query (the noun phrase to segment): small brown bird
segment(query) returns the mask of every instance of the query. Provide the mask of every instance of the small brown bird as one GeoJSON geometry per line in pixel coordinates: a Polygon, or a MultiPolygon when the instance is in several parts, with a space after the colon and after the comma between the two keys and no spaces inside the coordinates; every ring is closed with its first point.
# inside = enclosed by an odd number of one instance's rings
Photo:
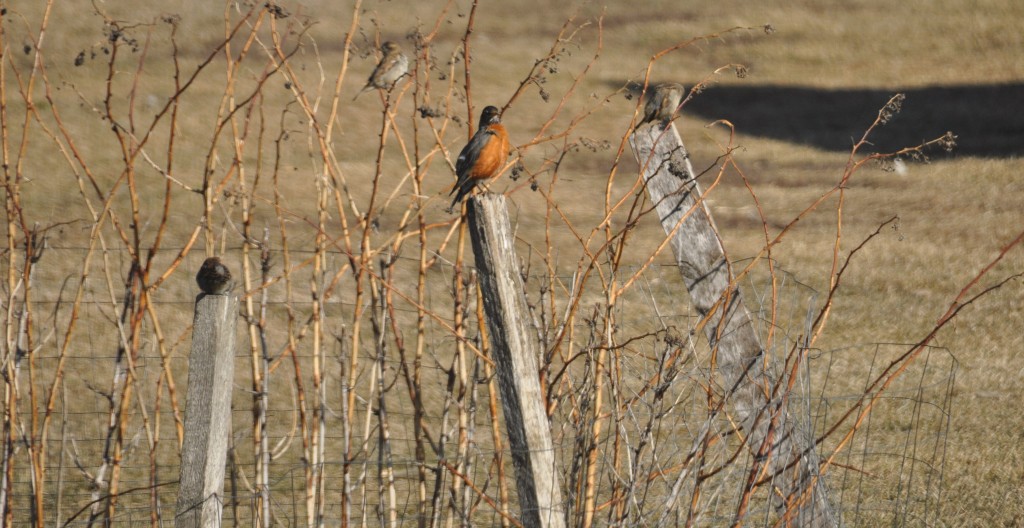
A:
{"type": "Polygon", "coordinates": [[[408,59],[396,42],[388,41],[382,44],[381,49],[383,56],[369,77],[366,84],[356,95],[353,100],[366,91],[374,88],[381,89],[390,89],[408,70],[408,59]]]}
{"type": "Polygon", "coordinates": [[[685,90],[684,86],[678,83],[663,83],[648,89],[648,95],[644,113],[644,118],[641,123],[646,123],[659,119],[665,127],[672,120],[682,101],[685,94],[685,90]]]}
{"type": "Polygon", "coordinates": [[[481,182],[491,178],[503,165],[509,154],[509,137],[505,128],[500,122],[499,110],[493,106],[487,106],[482,111],[477,130],[469,142],[461,151],[456,163],[457,182],[449,195],[456,194],[455,198],[452,203],[452,208],[471,192],[473,188],[481,182]]]}
{"type": "Polygon", "coordinates": [[[232,276],[230,270],[221,261],[218,257],[209,257],[204,261],[196,275],[196,282],[203,293],[213,295],[221,295],[231,290],[233,286],[232,276]]]}

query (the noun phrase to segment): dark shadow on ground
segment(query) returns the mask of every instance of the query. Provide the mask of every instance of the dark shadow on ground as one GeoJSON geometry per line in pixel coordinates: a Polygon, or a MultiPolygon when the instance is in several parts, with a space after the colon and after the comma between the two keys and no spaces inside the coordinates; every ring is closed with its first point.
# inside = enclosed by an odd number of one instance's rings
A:
{"type": "MultiPolygon", "coordinates": [[[[706,120],[727,119],[734,124],[739,132],[803,144],[826,150],[847,151],[862,135],[889,99],[897,92],[906,94],[901,112],[869,137],[871,152],[889,152],[939,137],[949,130],[959,137],[952,156],[1012,157],[1024,155],[1024,83],[1008,84],[941,86],[900,90],[844,89],[831,90],[784,86],[712,86],[685,105],[683,112],[706,120]]],[[[937,146],[926,152],[934,160],[949,156],[937,146]]]]}

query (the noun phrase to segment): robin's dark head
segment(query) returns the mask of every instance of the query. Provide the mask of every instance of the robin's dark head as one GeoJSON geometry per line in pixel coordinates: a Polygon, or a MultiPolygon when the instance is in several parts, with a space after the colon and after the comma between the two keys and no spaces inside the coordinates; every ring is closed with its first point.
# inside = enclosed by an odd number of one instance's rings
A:
{"type": "Polygon", "coordinates": [[[498,108],[494,106],[487,106],[482,111],[479,123],[479,127],[485,127],[491,124],[500,123],[500,116],[498,108]]]}
{"type": "Polygon", "coordinates": [[[381,49],[384,53],[389,53],[401,50],[400,49],[400,46],[396,43],[392,41],[387,41],[382,44],[381,49]]]}

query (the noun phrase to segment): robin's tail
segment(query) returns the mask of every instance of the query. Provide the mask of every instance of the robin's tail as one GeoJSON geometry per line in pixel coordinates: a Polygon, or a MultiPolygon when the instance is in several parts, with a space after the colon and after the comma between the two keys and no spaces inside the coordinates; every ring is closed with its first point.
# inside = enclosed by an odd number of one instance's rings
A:
{"type": "Polygon", "coordinates": [[[452,190],[450,194],[456,194],[451,206],[452,209],[457,204],[462,201],[463,198],[470,193],[477,183],[474,179],[467,178],[465,181],[457,182],[456,186],[452,190]]]}

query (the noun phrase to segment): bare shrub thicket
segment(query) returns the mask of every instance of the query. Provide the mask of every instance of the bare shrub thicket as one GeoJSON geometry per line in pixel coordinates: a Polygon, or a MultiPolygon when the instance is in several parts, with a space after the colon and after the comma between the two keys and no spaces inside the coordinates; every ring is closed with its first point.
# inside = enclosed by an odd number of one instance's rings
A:
{"type": "MultiPolygon", "coordinates": [[[[8,13],[1,26],[0,115],[5,226],[0,354],[3,395],[0,525],[168,525],[173,521],[195,272],[206,255],[221,255],[237,278],[243,351],[237,359],[225,522],[240,525],[518,525],[515,492],[476,279],[462,217],[445,211],[455,158],[483,105],[473,96],[473,21],[487,13],[475,2],[457,17],[451,4],[405,37],[411,73],[391,91],[362,95],[359,104],[383,107],[372,124],[351,114],[354,53],[380,42],[357,4],[341,45],[327,49],[307,34],[311,20],[271,4],[225,3],[222,34],[209,46],[183,35],[174,15],[136,24],[101,16],[106,39],[70,58],[49,50],[57,28],[49,19],[51,0],[39,20],[8,13]],[[52,74],[53,62],[74,60],[75,68],[52,74]],[[457,23],[461,40],[437,39],[457,23]]],[[[730,416],[725,388],[700,329],[709,322],[690,308],[677,270],[665,264],[665,239],[631,158],[626,129],[597,140],[579,133],[590,117],[631,92],[585,95],[579,88],[601,55],[602,21],[569,19],[542,57],[526,58],[528,73],[508,86],[502,111],[544,100],[547,116],[519,133],[502,177],[509,194],[539,204],[518,211],[519,255],[536,338],[541,344],[540,371],[569,525],[778,524],[778,513],[766,507],[776,489],[730,416]],[[588,175],[587,215],[561,197],[569,160],[586,156],[601,169],[588,175]],[[566,73],[559,64],[568,52],[588,56],[566,73]],[[555,93],[548,76],[568,78],[555,93]]],[[[830,191],[777,233],[764,228],[764,248],[757,258],[732,265],[758,321],[776,391],[804,426],[800,433],[817,448],[832,500],[845,519],[926,518],[938,500],[954,360],[929,346],[933,333],[906,347],[878,346],[850,361],[845,353],[817,350],[844,272],[866,240],[847,251],[842,227],[845,185],[865,163],[914,154],[951,136],[893,154],[865,154],[866,133],[830,191]],[[836,226],[828,291],[814,293],[773,265],[772,250],[807,215],[824,207],[834,210],[836,226]]],[[[709,196],[723,178],[745,178],[729,143],[698,177],[709,196]]],[[[746,28],[681,43],[654,55],[638,83],[645,87],[659,58],[746,28]]],[[[979,294],[966,287],[936,326],[937,331],[979,294]]],[[[746,70],[731,64],[710,72],[689,94],[695,97],[721,74],[746,70]]],[[[871,128],[898,108],[894,99],[871,128]]]]}

